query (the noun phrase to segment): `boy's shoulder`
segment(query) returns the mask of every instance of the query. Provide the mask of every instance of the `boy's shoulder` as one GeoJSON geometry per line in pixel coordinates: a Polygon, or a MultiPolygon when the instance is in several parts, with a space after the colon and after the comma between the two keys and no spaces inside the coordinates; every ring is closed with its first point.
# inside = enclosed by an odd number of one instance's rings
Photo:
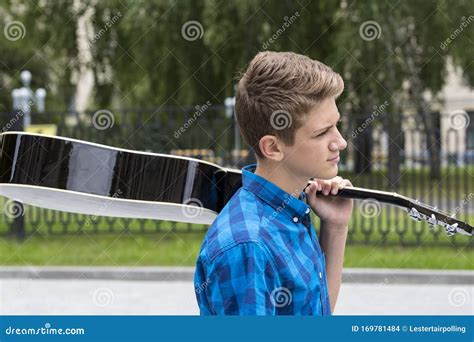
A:
{"type": "Polygon", "coordinates": [[[237,245],[247,243],[264,243],[265,239],[266,231],[269,221],[265,212],[265,207],[254,194],[242,188],[240,188],[228,202],[216,218],[210,227],[207,233],[200,251],[200,256],[210,261],[225,251],[237,245]]]}

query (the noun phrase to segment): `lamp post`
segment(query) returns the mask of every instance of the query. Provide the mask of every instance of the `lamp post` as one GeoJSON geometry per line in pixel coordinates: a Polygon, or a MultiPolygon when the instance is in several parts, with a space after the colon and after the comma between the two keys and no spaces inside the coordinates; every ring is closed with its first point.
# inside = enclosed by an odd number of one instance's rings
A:
{"type": "MultiPolygon", "coordinates": [[[[30,87],[31,79],[31,73],[26,70],[21,72],[20,76],[23,87],[12,90],[13,110],[12,117],[10,121],[11,123],[8,128],[15,130],[24,130],[31,125],[31,108],[33,104],[35,104],[38,112],[44,112],[45,106],[46,91],[42,88],[37,89],[34,93],[30,87]],[[19,118],[23,116],[23,123],[21,126],[19,118]]],[[[19,241],[24,240],[25,236],[24,217],[24,207],[22,203],[14,201],[13,206],[17,208],[20,215],[13,216],[12,231],[19,241]]]]}
{"type": "Polygon", "coordinates": [[[13,108],[16,111],[20,111],[23,116],[23,129],[31,125],[31,108],[34,103],[38,111],[39,112],[44,112],[45,108],[45,104],[46,92],[44,88],[38,88],[34,93],[30,87],[32,75],[28,70],[21,71],[20,77],[23,87],[12,90],[13,108]]]}
{"type": "Polygon", "coordinates": [[[225,106],[226,116],[229,118],[233,118],[234,124],[234,147],[232,155],[233,160],[232,161],[233,163],[237,161],[239,156],[240,148],[241,150],[240,132],[235,115],[235,96],[233,97],[227,97],[224,102],[225,106]]]}

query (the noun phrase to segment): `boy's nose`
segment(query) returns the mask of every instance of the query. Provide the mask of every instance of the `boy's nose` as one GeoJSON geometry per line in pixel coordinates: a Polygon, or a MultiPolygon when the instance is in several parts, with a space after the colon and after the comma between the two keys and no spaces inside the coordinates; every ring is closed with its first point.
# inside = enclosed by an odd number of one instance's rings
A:
{"type": "Polygon", "coordinates": [[[347,146],[347,142],[344,138],[343,140],[342,135],[339,140],[330,143],[329,148],[332,151],[338,151],[344,150],[347,146]]]}

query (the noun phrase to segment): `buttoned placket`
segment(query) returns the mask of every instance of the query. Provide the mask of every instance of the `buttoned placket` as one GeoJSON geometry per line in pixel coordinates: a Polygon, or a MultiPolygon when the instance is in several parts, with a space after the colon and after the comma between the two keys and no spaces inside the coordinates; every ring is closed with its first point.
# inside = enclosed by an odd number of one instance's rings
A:
{"type": "MultiPolygon", "coordinates": [[[[310,210],[308,207],[302,220],[303,225],[307,228],[311,240],[320,258],[325,258],[324,257],[323,253],[319,245],[319,241],[314,241],[318,239],[313,230],[311,224],[310,214],[310,210]]],[[[316,263],[315,267],[317,274],[318,272],[318,277],[320,285],[321,293],[321,301],[323,304],[323,310],[327,312],[324,313],[328,314],[324,304],[328,295],[325,289],[326,284],[324,280],[323,270],[321,270],[318,263],[316,263]]],[[[295,223],[299,221],[298,217],[294,217],[294,221],[295,223]]],[[[321,264],[324,267],[325,262],[321,259],[321,264]]]]}
{"type": "MultiPolygon", "coordinates": [[[[311,227],[310,210],[310,208],[308,207],[305,212],[302,221],[301,219],[302,224],[306,227],[310,235],[311,236],[312,236],[311,227]]],[[[294,221],[294,222],[299,222],[298,218],[296,217],[295,216],[294,221]],[[298,220],[296,221],[295,220],[296,218],[298,220]]]]}

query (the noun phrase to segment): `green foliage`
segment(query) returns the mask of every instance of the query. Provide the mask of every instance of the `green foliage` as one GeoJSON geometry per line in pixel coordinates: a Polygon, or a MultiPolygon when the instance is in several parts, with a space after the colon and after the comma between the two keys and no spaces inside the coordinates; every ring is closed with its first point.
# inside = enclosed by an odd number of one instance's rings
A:
{"type": "Polygon", "coordinates": [[[93,9],[92,22],[94,39],[90,42],[96,84],[91,108],[104,107],[150,107],[169,104],[222,103],[226,96],[232,95],[236,77],[254,55],[260,50],[295,51],[323,61],[344,75],[350,95],[348,107],[355,110],[362,110],[390,99],[410,76],[405,66],[406,58],[400,50],[413,39],[417,48],[410,51],[420,69],[420,76],[426,89],[436,94],[446,81],[446,57],[451,56],[455,64],[461,67],[467,80],[473,82],[472,51],[473,30],[466,27],[445,50],[439,45],[458,28],[463,18],[468,18],[473,4],[467,0],[451,4],[441,1],[362,2],[307,1],[301,2],[258,1],[181,1],[159,0],[152,1],[80,0],[75,8],[76,1],[51,1],[37,2],[1,1],[0,10],[5,13],[0,20],[3,27],[13,20],[19,20],[27,30],[24,38],[16,41],[0,40],[2,59],[0,64],[1,102],[3,112],[11,107],[10,91],[19,85],[18,76],[20,71],[27,68],[33,72],[33,86],[45,86],[48,92],[47,107],[51,109],[64,109],[69,107],[75,90],[74,74],[82,67],[78,62],[77,29],[78,21],[87,9],[93,9]],[[359,32],[360,25],[369,20],[375,20],[381,28],[380,38],[369,41],[361,39],[359,32]],[[189,21],[197,21],[202,27],[202,36],[194,40],[183,39],[182,28],[189,21]],[[271,38],[276,36],[272,43],[264,45],[271,38]]]}

